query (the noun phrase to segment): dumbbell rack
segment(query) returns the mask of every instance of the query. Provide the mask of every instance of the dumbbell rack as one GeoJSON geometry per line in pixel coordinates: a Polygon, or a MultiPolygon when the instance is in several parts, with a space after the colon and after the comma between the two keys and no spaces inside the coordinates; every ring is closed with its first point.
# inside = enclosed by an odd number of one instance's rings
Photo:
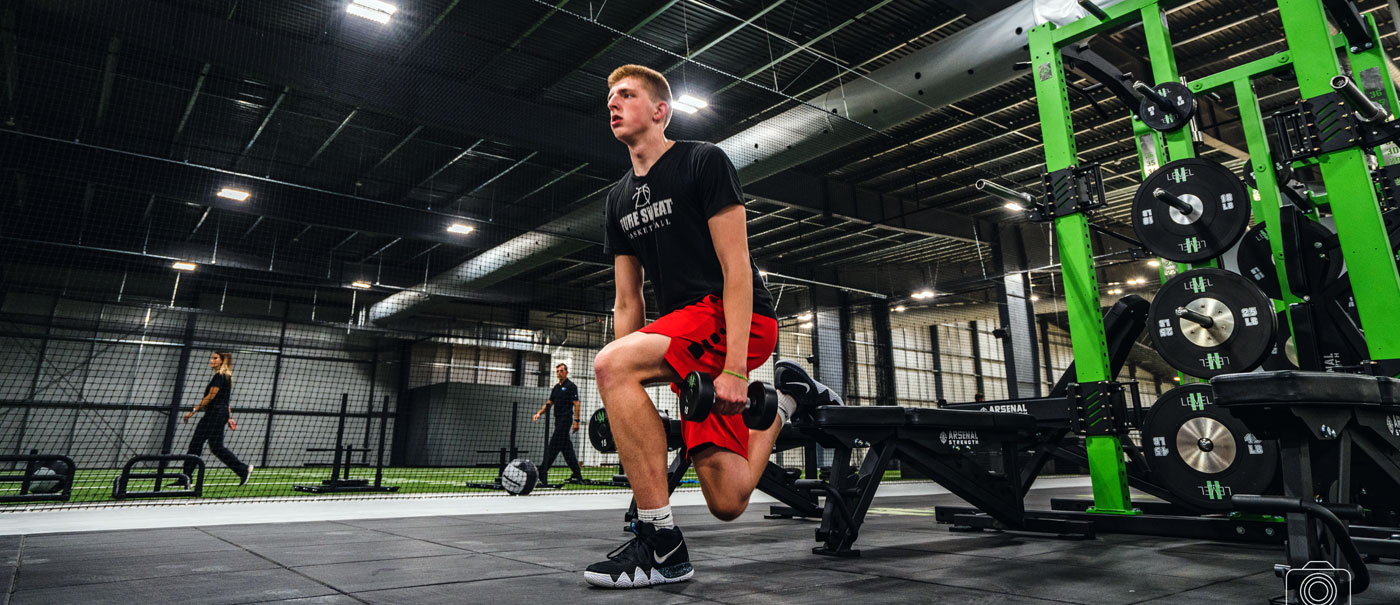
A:
{"type": "MultiPolygon", "coordinates": [[[[1184,84],[1195,96],[1217,91],[1233,91],[1239,108],[1258,194],[1252,202],[1254,214],[1274,234],[1282,233],[1282,197],[1253,79],[1289,70],[1296,74],[1302,98],[1314,98],[1332,92],[1331,79],[1344,73],[1335,53],[1346,48],[1353,72],[1378,69],[1382,84],[1384,105],[1394,114],[1400,113],[1374,20],[1368,16],[1341,28],[1344,34],[1329,35],[1327,14],[1320,0],[1278,0],[1278,6],[1289,50],[1184,84]]],[[[1315,158],[1325,184],[1351,281],[1366,287],[1354,289],[1369,356],[1393,375],[1400,356],[1400,319],[1389,310],[1400,301],[1400,282],[1364,149],[1354,146],[1322,152],[1315,158]]],[[[1029,32],[1033,76],[1046,157],[1047,183],[1056,176],[1084,172],[1076,150],[1062,51],[1094,35],[1139,20],[1147,43],[1154,83],[1180,82],[1164,11],[1180,1],[1127,0],[1106,8],[1088,7],[1093,14],[1061,27],[1048,22],[1029,32]]],[[[1078,406],[1085,417],[1112,416],[1115,404],[1088,221],[1084,211],[1056,212],[1054,226],[1064,277],[1067,309],[1079,384],[1089,386],[1078,406]]],[[[1086,432],[1086,447],[1093,489],[1092,515],[1140,515],[1129,494],[1118,426],[1110,425],[1086,432]]],[[[1160,133],[1134,118],[1133,131],[1145,177],[1167,161],[1195,157],[1195,126],[1160,133]]],[[[1286,280],[1284,238],[1272,237],[1270,245],[1281,280],[1286,280]]],[[[1162,263],[1163,279],[1187,268],[1184,264],[1162,263]]],[[[1283,281],[1284,305],[1300,302],[1283,281]]]]}

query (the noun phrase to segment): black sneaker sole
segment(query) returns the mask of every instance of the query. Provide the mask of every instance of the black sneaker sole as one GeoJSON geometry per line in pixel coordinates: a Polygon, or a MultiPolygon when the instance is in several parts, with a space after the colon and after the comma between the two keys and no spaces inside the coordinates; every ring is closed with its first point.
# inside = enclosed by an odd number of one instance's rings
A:
{"type": "Polygon", "coordinates": [[[584,575],[588,584],[605,588],[636,588],[688,581],[694,576],[694,569],[689,562],[667,568],[653,568],[649,573],[637,567],[632,575],[624,573],[615,578],[610,574],[586,571],[584,575]]]}

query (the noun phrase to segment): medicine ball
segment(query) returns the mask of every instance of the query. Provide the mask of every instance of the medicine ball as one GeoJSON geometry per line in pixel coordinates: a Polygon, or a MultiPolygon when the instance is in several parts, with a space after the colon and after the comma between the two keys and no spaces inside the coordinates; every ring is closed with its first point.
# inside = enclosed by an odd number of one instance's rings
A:
{"type": "Polygon", "coordinates": [[[520,458],[510,461],[503,471],[500,478],[501,485],[508,492],[514,495],[528,495],[533,489],[538,479],[538,471],[534,463],[527,459],[520,458]]]}
{"type": "Polygon", "coordinates": [[[30,492],[43,494],[56,493],[62,488],[69,473],[68,465],[61,461],[55,460],[35,470],[31,476],[30,487],[30,492]]]}

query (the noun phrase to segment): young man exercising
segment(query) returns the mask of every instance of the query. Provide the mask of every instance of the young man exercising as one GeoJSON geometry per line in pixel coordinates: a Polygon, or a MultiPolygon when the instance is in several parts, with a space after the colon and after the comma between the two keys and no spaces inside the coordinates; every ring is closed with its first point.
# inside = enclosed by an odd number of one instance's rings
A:
{"type": "Polygon", "coordinates": [[[809,377],[797,364],[785,360],[776,366],[776,386],[790,396],[782,396],[778,419],[764,432],[748,430],[739,414],[746,404],[748,372],[766,362],[776,345],[777,325],[773,301],[749,255],[743,199],[735,169],[723,151],[710,143],[668,140],[663,133],[671,117],[671,91],[665,77],[650,68],[627,64],[609,75],[608,105],[613,135],[628,147],[632,167],[608,195],[604,250],[615,257],[615,339],[595,357],[595,374],[622,465],[626,469],[638,509],[635,538],[586,570],[585,579],[592,585],[623,588],[684,581],[694,576],[682,534],[672,520],[667,482],[667,441],[662,421],[643,386],[663,382],[677,383],[694,370],[713,376],[716,401],[710,417],[700,423],[684,422],[683,437],[711,514],[724,521],[742,515],[769,459],[777,435],[798,406],[841,404],[835,394],[809,377]],[[644,327],[645,309],[642,286],[650,278],[661,306],[661,318],[644,327]]]}

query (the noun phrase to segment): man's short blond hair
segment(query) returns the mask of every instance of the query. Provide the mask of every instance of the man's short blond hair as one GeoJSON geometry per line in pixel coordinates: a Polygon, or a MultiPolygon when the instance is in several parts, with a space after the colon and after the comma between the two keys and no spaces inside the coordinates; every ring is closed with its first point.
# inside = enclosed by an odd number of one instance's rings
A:
{"type": "Polygon", "coordinates": [[[667,105],[667,111],[663,128],[669,125],[672,112],[672,93],[668,82],[664,75],[653,69],[642,65],[628,64],[619,67],[612,71],[608,78],[607,84],[610,91],[621,80],[629,77],[637,79],[648,92],[653,101],[664,101],[667,105]]]}

